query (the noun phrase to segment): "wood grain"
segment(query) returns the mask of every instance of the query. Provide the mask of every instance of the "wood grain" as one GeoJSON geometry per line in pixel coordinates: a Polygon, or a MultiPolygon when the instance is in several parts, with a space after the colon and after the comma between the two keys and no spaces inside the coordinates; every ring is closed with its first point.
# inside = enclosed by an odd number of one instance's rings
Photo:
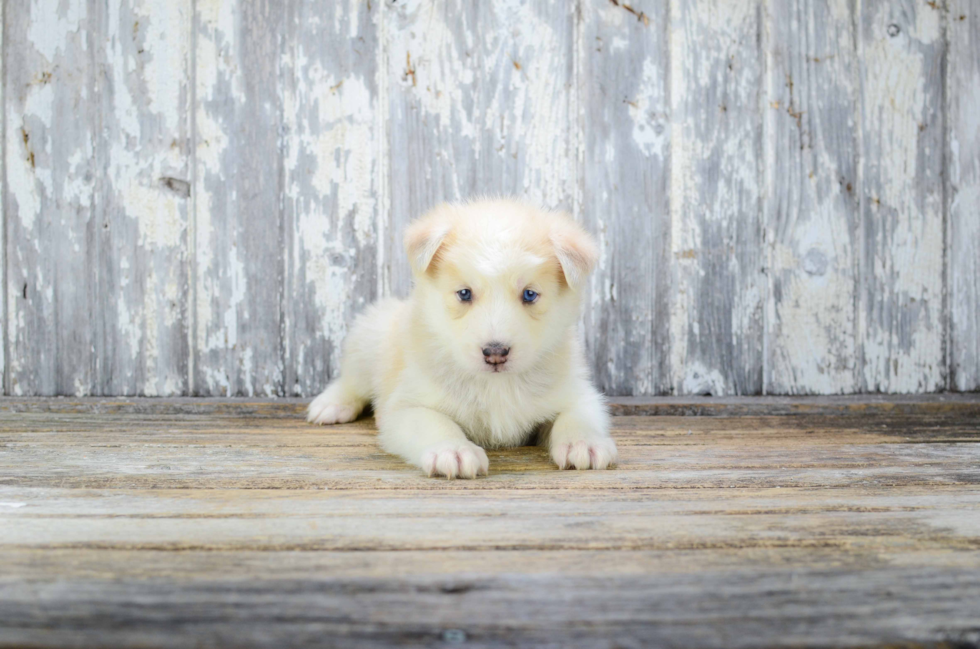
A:
{"type": "Polygon", "coordinates": [[[101,345],[98,307],[101,288],[98,272],[102,223],[95,202],[103,184],[98,65],[101,30],[100,4],[94,1],[72,0],[64,2],[5,3],[5,168],[7,192],[5,196],[7,315],[7,390],[12,394],[98,394],[99,384],[98,349],[101,345]]]}
{"type": "Polygon", "coordinates": [[[949,389],[965,391],[980,391],[980,136],[980,9],[973,3],[962,0],[949,0],[947,15],[947,64],[946,89],[948,136],[947,166],[948,236],[947,262],[950,281],[948,286],[949,318],[949,389]]]}
{"type": "MultiPolygon", "coordinates": [[[[189,415],[182,400],[129,400],[153,409],[101,412],[96,401],[34,400],[4,399],[0,409],[0,646],[175,647],[194,642],[217,646],[411,646],[465,642],[473,646],[663,646],[715,647],[824,646],[973,646],[980,571],[980,433],[975,414],[962,410],[902,414],[903,407],[946,403],[935,397],[889,401],[864,398],[878,409],[827,415],[708,417],[615,417],[613,429],[622,455],[616,470],[597,472],[557,471],[537,447],[490,452],[491,476],[474,482],[430,479],[377,449],[373,419],[327,428],[310,427],[298,416],[257,416],[256,402],[199,399],[213,410],[189,415]]],[[[813,401],[854,402],[842,397],[788,401],[802,414],[813,401]]],[[[965,394],[951,403],[977,403],[965,394]]]]}
{"type": "MultiPolygon", "coordinates": [[[[771,396],[759,397],[615,397],[607,402],[612,415],[676,417],[681,416],[714,417],[753,417],[798,415],[891,417],[908,415],[926,417],[980,417],[980,397],[976,393],[954,394],[923,395],[863,395],[792,397],[771,396]]],[[[271,418],[302,418],[310,401],[303,398],[173,398],[163,399],[129,398],[32,398],[0,397],[0,414],[47,413],[62,415],[206,415],[223,417],[231,414],[258,419],[271,418]]]]}
{"type": "Polygon", "coordinates": [[[887,1],[869,0],[861,4],[860,27],[861,129],[863,145],[860,288],[858,321],[863,371],[861,390],[876,392],[921,392],[941,389],[945,384],[943,308],[943,191],[942,64],[944,47],[939,6],[920,0],[887,1]]]}
{"type": "Polygon", "coordinates": [[[489,194],[525,197],[550,208],[571,209],[574,184],[571,104],[573,83],[574,4],[552,0],[527,0],[499,3],[474,3],[461,0],[437,0],[433,2],[398,2],[386,6],[386,56],[388,109],[390,220],[384,252],[386,288],[395,295],[407,294],[411,276],[402,246],[402,234],[407,223],[438,203],[489,194]]]}
{"type": "Polygon", "coordinates": [[[609,395],[916,393],[980,389],[980,216],[980,130],[976,112],[978,17],[967,0],[802,0],[791,2],[696,0],[509,0],[505,2],[343,0],[319,8],[294,0],[28,0],[2,3],[2,285],[0,377],[6,395],[311,396],[337,372],[340,348],[354,315],[381,295],[407,293],[411,279],[400,241],[406,223],[440,201],[505,193],[569,211],[598,237],[602,255],[584,307],[585,340],[596,381],[609,395]]]}
{"type": "Polygon", "coordinates": [[[646,395],[668,393],[671,387],[669,364],[670,218],[668,196],[668,172],[670,137],[667,84],[669,68],[667,2],[635,2],[630,8],[607,2],[587,3],[583,12],[578,55],[578,128],[583,134],[584,158],[580,164],[582,201],[578,208],[580,218],[596,236],[600,246],[600,259],[591,283],[591,298],[585,313],[586,345],[594,362],[596,383],[609,395],[646,395]]]}
{"type": "Polygon", "coordinates": [[[282,99],[280,91],[280,37],[283,15],[281,4],[272,0],[201,0],[195,3],[196,64],[194,220],[195,280],[192,393],[203,396],[274,396],[283,394],[282,322],[283,312],[283,226],[281,202],[284,163],[281,155],[282,99]]]}
{"type": "Polygon", "coordinates": [[[17,72],[7,79],[8,97],[17,96],[16,105],[7,105],[6,135],[18,139],[8,144],[10,198],[17,208],[18,222],[7,224],[6,238],[11,264],[6,281],[7,307],[18,327],[5,332],[14,354],[8,391],[47,394],[181,394],[186,386],[186,191],[189,177],[188,120],[189,3],[136,2],[131,4],[67,3],[53,7],[41,2],[9,12],[9,26],[22,40],[13,44],[17,72]]]}
{"type": "Polygon", "coordinates": [[[763,55],[760,42],[762,5],[755,0],[702,0],[670,4],[670,51],[671,143],[670,200],[673,283],[670,304],[670,349],[674,391],[679,394],[757,394],[762,392],[763,320],[766,287],[762,257],[761,187],[763,55]]]}
{"type": "Polygon", "coordinates": [[[766,224],[770,249],[766,393],[779,394],[854,392],[857,386],[855,307],[856,291],[856,239],[859,211],[857,184],[858,139],[856,131],[840,125],[854,124],[858,116],[856,43],[851,2],[817,0],[775,3],[768,13],[768,85],[766,169],[766,224]]]}
{"type": "Polygon", "coordinates": [[[4,50],[5,3],[0,1],[0,298],[3,302],[0,308],[0,392],[4,395],[9,394],[7,364],[8,327],[7,322],[8,301],[7,272],[7,229],[6,204],[7,200],[6,165],[6,103],[4,99],[6,87],[4,68],[5,57],[4,50]]]}
{"type": "MultiPolygon", "coordinates": [[[[189,290],[187,237],[191,186],[191,0],[137,0],[107,3],[99,52],[100,148],[105,148],[100,158],[102,182],[97,199],[99,265],[95,274],[98,284],[97,394],[168,396],[188,393],[188,328],[189,290]]],[[[66,278],[65,288],[71,289],[71,280],[66,278]]]]}
{"type": "Polygon", "coordinates": [[[354,316],[378,296],[378,258],[381,209],[380,188],[382,131],[378,121],[378,48],[377,31],[382,2],[374,6],[358,0],[350,0],[320,8],[301,1],[288,3],[282,69],[285,141],[284,213],[286,254],[284,380],[289,395],[314,395],[339,371],[340,345],[354,316]]]}

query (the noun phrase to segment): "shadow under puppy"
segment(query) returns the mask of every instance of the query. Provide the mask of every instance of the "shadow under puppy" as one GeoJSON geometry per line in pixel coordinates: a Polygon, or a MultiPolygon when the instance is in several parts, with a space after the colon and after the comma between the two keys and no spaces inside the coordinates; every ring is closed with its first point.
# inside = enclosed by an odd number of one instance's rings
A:
{"type": "Polygon", "coordinates": [[[319,424],[351,422],[372,401],[383,448],[432,475],[472,478],[489,471],[485,448],[523,445],[536,433],[559,468],[606,469],[616,458],[616,447],[609,435],[609,419],[602,397],[591,384],[577,326],[580,309],[580,290],[595,263],[597,252],[591,237],[565,214],[546,211],[516,201],[490,200],[459,204],[442,204],[411,225],[404,240],[415,283],[408,300],[386,299],[368,308],[355,322],[344,344],[340,375],[309,406],[308,421],[319,424]]]}

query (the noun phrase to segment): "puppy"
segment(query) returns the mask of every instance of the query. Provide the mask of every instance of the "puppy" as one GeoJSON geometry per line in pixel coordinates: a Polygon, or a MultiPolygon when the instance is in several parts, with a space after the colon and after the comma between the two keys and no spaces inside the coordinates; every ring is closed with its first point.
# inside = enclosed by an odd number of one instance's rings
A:
{"type": "Polygon", "coordinates": [[[310,404],[307,421],[321,425],[353,421],[370,401],[373,405],[383,449],[422,469],[427,475],[469,479],[488,472],[489,464],[484,448],[519,446],[536,434],[560,469],[605,469],[616,459],[617,449],[609,434],[609,419],[602,397],[591,384],[578,332],[581,288],[596,262],[596,248],[590,236],[567,216],[509,200],[488,200],[463,204],[443,204],[410,225],[404,240],[415,283],[408,300],[385,299],[358,316],[345,342],[340,375],[310,404]]]}

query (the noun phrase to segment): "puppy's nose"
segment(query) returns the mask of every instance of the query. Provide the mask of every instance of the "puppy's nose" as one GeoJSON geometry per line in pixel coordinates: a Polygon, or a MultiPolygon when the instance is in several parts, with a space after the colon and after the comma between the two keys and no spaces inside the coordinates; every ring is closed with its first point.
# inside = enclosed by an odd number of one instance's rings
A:
{"type": "Polygon", "coordinates": [[[485,358],[485,362],[492,365],[496,365],[505,363],[510,350],[510,347],[505,347],[502,343],[496,342],[490,342],[487,346],[483,347],[482,351],[485,358]]]}

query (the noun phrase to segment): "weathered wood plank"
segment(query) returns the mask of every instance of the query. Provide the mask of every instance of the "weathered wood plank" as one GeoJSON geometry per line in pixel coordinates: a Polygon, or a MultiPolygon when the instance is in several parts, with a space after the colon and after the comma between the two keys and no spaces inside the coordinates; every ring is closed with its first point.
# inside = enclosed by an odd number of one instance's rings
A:
{"type": "Polygon", "coordinates": [[[948,0],[946,100],[949,112],[947,118],[949,133],[947,157],[948,193],[948,239],[947,262],[950,281],[948,287],[948,310],[950,339],[948,345],[950,377],[948,387],[955,390],[980,390],[980,107],[980,6],[968,0],[948,0]]]}
{"type": "Polygon", "coordinates": [[[386,233],[384,259],[385,288],[397,295],[407,294],[411,273],[401,244],[405,224],[439,202],[471,198],[483,194],[522,196],[548,207],[571,209],[574,183],[571,104],[573,87],[574,4],[553,0],[521,0],[503,3],[475,3],[462,0],[439,0],[435,2],[399,2],[386,5],[388,118],[390,193],[390,225],[386,233]]]}
{"type": "Polygon", "coordinates": [[[5,80],[5,60],[3,35],[5,23],[5,2],[0,1],[0,300],[4,300],[0,308],[0,394],[9,394],[6,355],[8,341],[7,314],[7,300],[8,296],[7,275],[7,244],[6,197],[7,192],[5,151],[6,147],[5,137],[6,127],[5,80]]]}
{"type": "MultiPolygon", "coordinates": [[[[332,579],[323,571],[299,579],[277,579],[272,571],[260,581],[239,579],[236,566],[226,574],[175,585],[172,580],[110,579],[110,564],[101,564],[99,572],[66,583],[53,579],[1,587],[0,611],[9,624],[4,630],[10,646],[64,647],[181,646],[204,643],[210,646],[271,647],[294,646],[341,647],[439,646],[506,647],[758,647],[801,646],[926,647],[973,646],[977,568],[907,567],[890,570],[872,561],[844,575],[832,561],[813,568],[799,566],[785,555],[786,568],[757,563],[747,570],[738,566],[705,575],[641,573],[614,580],[600,574],[583,577],[526,575],[519,571],[488,575],[476,555],[468,558],[465,578],[422,575],[412,578],[332,579]]],[[[548,557],[522,556],[530,564],[548,557]]],[[[295,563],[309,562],[302,554],[295,563]]]]}
{"type": "MultiPolygon", "coordinates": [[[[969,418],[980,417],[980,393],[955,394],[919,395],[857,395],[821,397],[691,397],[617,397],[608,403],[613,415],[662,416],[699,416],[750,417],[795,415],[884,416],[907,415],[969,418]]],[[[309,402],[305,399],[178,398],[162,399],[89,398],[77,399],[16,398],[0,398],[0,415],[31,412],[35,413],[82,414],[198,415],[231,416],[255,419],[274,417],[303,419],[309,402]]]]}
{"type": "Polygon", "coordinates": [[[100,82],[96,60],[100,49],[100,4],[92,0],[38,1],[5,3],[5,167],[7,191],[4,214],[6,226],[8,390],[13,394],[97,394],[99,387],[95,348],[98,344],[100,239],[96,197],[101,186],[99,111],[100,82]]]}
{"type": "MultiPolygon", "coordinates": [[[[599,573],[611,578],[642,575],[661,576],[728,571],[743,575],[753,571],[758,575],[768,571],[770,575],[799,570],[804,564],[812,568],[853,569],[881,568],[880,559],[887,558],[897,567],[930,560],[910,544],[904,544],[898,538],[876,548],[874,539],[853,537],[854,546],[815,542],[803,547],[789,547],[773,543],[768,547],[730,548],[699,552],[688,549],[665,550],[499,551],[434,551],[306,552],[296,561],[284,561],[280,553],[272,551],[182,551],[178,562],[171,552],[146,550],[52,549],[41,552],[29,549],[1,548],[0,555],[8,576],[44,583],[54,572],[74,579],[97,578],[110,560],[116,561],[111,573],[129,578],[137,575],[145,579],[191,581],[202,578],[218,580],[240,574],[248,574],[250,579],[272,585],[271,574],[288,581],[325,575],[349,584],[384,579],[408,579],[426,577],[449,591],[453,585],[465,586],[472,583],[474,565],[480,566],[480,577],[522,574],[535,577],[561,575],[579,578],[599,573]]],[[[950,551],[933,553],[931,565],[972,570],[977,567],[977,557],[970,552],[950,551]]]]}
{"type": "Polygon", "coordinates": [[[583,7],[579,52],[577,129],[583,134],[583,159],[580,165],[581,196],[580,219],[596,234],[600,247],[600,259],[591,284],[591,300],[585,315],[587,345],[595,367],[595,381],[609,395],[642,395],[671,393],[668,304],[670,276],[670,220],[668,194],[669,118],[667,83],[669,69],[667,3],[662,0],[653,0],[625,6],[606,2],[589,2],[583,7]]]}
{"type": "Polygon", "coordinates": [[[379,59],[378,20],[384,5],[352,0],[320,6],[298,0],[287,4],[282,69],[284,113],[284,210],[287,263],[285,283],[285,384],[288,395],[311,395],[320,392],[339,370],[340,344],[354,316],[378,295],[378,252],[381,246],[381,147],[383,129],[379,120],[377,65],[379,59]]]}
{"type": "Polygon", "coordinates": [[[542,448],[532,447],[490,451],[491,473],[487,480],[447,482],[428,478],[378,449],[374,422],[370,419],[327,429],[311,428],[301,419],[181,415],[21,413],[0,418],[0,464],[8,467],[0,478],[2,485],[37,488],[120,489],[244,489],[478,491],[587,489],[593,494],[632,490],[750,489],[813,487],[864,488],[971,485],[980,480],[980,430],[974,416],[894,415],[698,418],[616,417],[612,429],[621,453],[617,471],[581,473],[557,471],[542,448]]]}
{"type": "MultiPolygon", "coordinates": [[[[975,638],[976,599],[980,596],[980,430],[974,417],[882,416],[882,410],[844,417],[616,417],[613,428],[622,456],[616,471],[557,472],[539,448],[492,452],[490,477],[476,481],[434,481],[377,451],[370,419],[328,429],[312,429],[300,419],[256,418],[244,410],[236,416],[4,412],[0,420],[0,645],[11,646],[303,646],[412,646],[460,642],[479,647],[536,646],[968,646],[975,638]]],[[[941,403],[939,396],[911,401],[941,403]]]]}
{"type": "Polygon", "coordinates": [[[736,497],[724,497],[725,489],[591,492],[576,487],[573,498],[554,498],[548,492],[504,491],[459,492],[450,490],[286,491],[160,490],[0,489],[4,502],[24,503],[1,511],[0,547],[4,549],[62,549],[230,551],[486,551],[490,550],[583,551],[718,551],[756,548],[763,551],[775,548],[849,547],[851,552],[900,551],[912,544],[920,553],[980,549],[980,488],[935,488],[911,496],[904,487],[895,493],[857,487],[832,490],[785,489],[756,491],[736,497]]]}
{"type": "MultiPolygon", "coordinates": [[[[220,447],[226,442],[238,445],[292,448],[357,447],[352,453],[364,454],[366,449],[377,449],[375,421],[367,419],[318,431],[299,418],[254,417],[247,407],[238,416],[217,412],[203,416],[182,414],[126,413],[102,413],[68,414],[61,412],[36,412],[7,415],[0,422],[0,431],[10,436],[4,439],[21,450],[46,453],[73,446],[135,449],[146,444],[220,447]],[[141,435],[133,433],[134,428],[144,431],[141,435]]],[[[803,415],[711,417],[640,416],[620,415],[614,419],[613,430],[625,446],[665,445],[702,446],[709,441],[726,445],[751,443],[769,448],[823,443],[812,437],[817,428],[836,445],[899,444],[927,444],[975,441],[980,432],[974,416],[937,413],[896,413],[867,412],[861,415],[803,415]]],[[[533,447],[492,451],[507,459],[526,457],[529,462],[539,462],[533,447]]],[[[392,459],[378,453],[373,459],[392,459]]]]}
{"type": "Polygon", "coordinates": [[[862,218],[858,328],[863,369],[860,389],[875,392],[919,392],[940,390],[945,384],[943,301],[943,160],[942,65],[944,48],[940,5],[922,0],[868,0],[862,3],[859,17],[862,154],[863,163],[861,188],[862,218]]]}
{"type": "Polygon", "coordinates": [[[762,11],[758,0],[701,0],[675,3],[670,5],[670,88],[672,124],[670,138],[670,199],[673,284],[670,305],[670,362],[674,391],[679,394],[757,394],[762,391],[763,325],[766,285],[763,265],[761,191],[763,54],[760,40],[762,11]]]}
{"type": "MultiPolygon", "coordinates": [[[[192,6],[190,0],[138,0],[107,2],[100,49],[101,95],[100,147],[105,147],[102,185],[99,197],[99,297],[100,339],[96,341],[99,369],[97,393],[112,395],[177,396],[188,392],[188,328],[189,286],[187,234],[191,184],[190,138],[191,134],[190,82],[192,6]]],[[[79,283],[67,280],[63,288],[76,291],[79,283]]]]}
{"type": "Polygon", "coordinates": [[[282,100],[280,89],[280,35],[282,31],[282,6],[273,0],[198,0],[194,20],[196,56],[196,124],[193,240],[195,272],[192,393],[205,396],[258,395],[274,396],[283,394],[282,322],[283,244],[281,195],[283,168],[281,152],[282,100]]]}
{"type": "Polygon", "coordinates": [[[856,304],[856,238],[859,220],[858,179],[858,90],[855,86],[857,67],[852,1],[844,0],[810,0],[803,2],[776,2],[768,10],[766,186],[766,219],[770,281],[766,392],[776,394],[826,394],[854,392],[857,386],[855,308],[856,304]]]}

